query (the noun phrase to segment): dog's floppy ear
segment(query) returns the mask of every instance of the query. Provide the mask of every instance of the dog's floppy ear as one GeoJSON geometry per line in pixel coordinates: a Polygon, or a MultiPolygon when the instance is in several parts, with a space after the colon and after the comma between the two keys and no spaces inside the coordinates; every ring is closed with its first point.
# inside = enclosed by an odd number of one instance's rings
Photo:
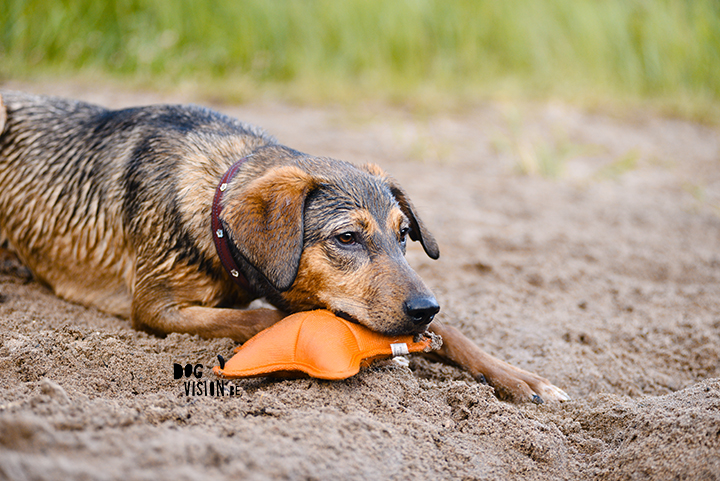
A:
{"type": "Polygon", "coordinates": [[[415,208],[404,190],[392,179],[388,179],[391,192],[398,202],[402,211],[409,219],[411,228],[409,233],[410,237],[413,241],[419,241],[423,247],[427,255],[433,259],[438,259],[440,254],[438,245],[434,237],[428,230],[421,219],[415,213],[415,208]]]}
{"type": "Polygon", "coordinates": [[[284,291],[290,288],[296,277],[303,248],[303,218],[305,199],[316,184],[314,177],[299,168],[292,166],[284,166],[273,169],[235,193],[228,193],[222,216],[230,235],[240,254],[262,274],[276,290],[284,291]]]}
{"type": "Polygon", "coordinates": [[[398,202],[401,210],[409,219],[411,229],[409,233],[411,240],[420,242],[427,255],[433,259],[439,259],[439,248],[435,239],[426,227],[420,217],[416,215],[415,209],[406,192],[400,186],[396,180],[386,174],[380,167],[375,164],[368,164],[361,166],[364,170],[373,175],[383,178],[389,187],[392,194],[398,202]]]}

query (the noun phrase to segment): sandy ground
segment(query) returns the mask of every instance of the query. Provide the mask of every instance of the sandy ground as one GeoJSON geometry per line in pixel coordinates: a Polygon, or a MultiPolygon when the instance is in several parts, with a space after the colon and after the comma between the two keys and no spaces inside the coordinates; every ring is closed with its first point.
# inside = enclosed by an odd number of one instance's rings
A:
{"type": "MultiPolygon", "coordinates": [[[[234,382],[234,396],[186,395],[185,384],[197,378],[174,380],[173,363],[204,365],[201,381],[212,382],[216,354],[230,355],[233,342],[176,335],[161,339],[133,331],[127,321],[60,300],[32,279],[11,257],[0,257],[0,479],[430,479],[720,479],[720,135],[718,129],[639,112],[622,116],[585,112],[563,105],[490,104],[455,114],[414,114],[390,107],[309,108],[269,103],[236,107],[216,105],[216,109],[264,127],[288,145],[313,154],[379,164],[402,182],[441,245],[441,260],[432,262],[416,245],[408,251],[410,262],[433,288],[442,306],[441,319],[457,326],[492,354],[549,378],[574,398],[562,404],[514,405],[496,400],[491,390],[456,368],[412,357],[408,367],[388,360],[344,382],[254,379],[234,382]]],[[[188,102],[186,97],[124,92],[102,87],[5,83],[4,87],[85,99],[114,107],[161,102],[188,102]]]]}

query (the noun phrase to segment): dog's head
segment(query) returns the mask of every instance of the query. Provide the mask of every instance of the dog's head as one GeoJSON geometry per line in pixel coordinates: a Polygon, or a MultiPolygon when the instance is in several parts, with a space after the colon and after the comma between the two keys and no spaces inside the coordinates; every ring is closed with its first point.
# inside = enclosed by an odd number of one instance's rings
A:
{"type": "Polygon", "coordinates": [[[260,273],[271,289],[268,298],[279,307],[290,312],[320,308],[328,309],[337,315],[357,322],[375,331],[388,334],[403,334],[424,331],[439,309],[436,299],[421,279],[409,266],[404,256],[408,239],[420,242],[428,255],[435,260],[440,255],[437,243],[418,216],[405,191],[374,164],[358,168],[348,163],[326,159],[304,158],[296,164],[274,167],[242,188],[224,208],[226,223],[238,252],[260,273]]]}

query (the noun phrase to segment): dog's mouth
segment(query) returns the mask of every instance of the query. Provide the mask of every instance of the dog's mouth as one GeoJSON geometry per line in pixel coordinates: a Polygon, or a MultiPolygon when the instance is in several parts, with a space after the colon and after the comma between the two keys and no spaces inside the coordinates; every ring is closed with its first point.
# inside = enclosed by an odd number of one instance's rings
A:
{"type": "MultiPolygon", "coordinates": [[[[395,329],[385,332],[379,331],[375,331],[388,335],[417,335],[426,332],[429,325],[429,324],[418,325],[411,329],[395,329]]],[[[365,325],[351,315],[346,312],[342,311],[335,311],[334,314],[339,317],[349,322],[366,327],[365,325]]]]}
{"type": "Polygon", "coordinates": [[[351,322],[355,324],[361,325],[361,323],[356,319],[349,314],[343,311],[336,311],[334,314],[338,317],[339,317],[347,321],[351,322]]]}

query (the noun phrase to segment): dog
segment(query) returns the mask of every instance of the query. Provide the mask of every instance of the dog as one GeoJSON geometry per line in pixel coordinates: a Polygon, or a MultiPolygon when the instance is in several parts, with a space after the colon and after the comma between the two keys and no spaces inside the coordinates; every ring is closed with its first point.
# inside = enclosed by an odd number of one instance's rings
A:
{"type": "Polygon", "coordinates": [[[547,380],[488,355],[455,328],[433,319],[440,307],[431,291],[408,264],[404,256],[408,239],[419,242],[429,258],[439,258],[438,245],[403,188],[374,164],[358,167],[343,161],[307,155],[282,145],[259,128],[202,107],[168,105],[112,110],[82,102],[13,92],[0,92],[0,244],[12,251],[40,282],[46,284],[61,298],[128,319],[134,328],[161,336],[173,332],[195,334],[204,338],[227,337],[241,343],[293,312],[322,308],[381,333],[393,335],[431,331],[443,337],[443,347],[434,354],[469,371],[475,378],[492,386],[500,399],[536,402],[568,399],[568,395],[547,380]],[[274,308],[246,308],[255,298],[265,298],[274,308]]]}

